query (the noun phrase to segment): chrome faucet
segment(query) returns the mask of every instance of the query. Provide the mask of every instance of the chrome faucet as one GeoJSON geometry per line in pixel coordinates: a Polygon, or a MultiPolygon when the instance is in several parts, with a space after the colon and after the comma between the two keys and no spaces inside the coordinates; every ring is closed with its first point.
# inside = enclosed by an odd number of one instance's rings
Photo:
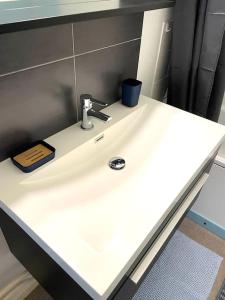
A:
{"type": "Polygon", "coordinates": [[[81,128],[85,130],[89,130],[93,128],[94,126],[92,122],[89,117],[90,116],[92,116],[100,119],[106,122],[110,121],[112,118],[109,116],[101,112],[97,111],[96,111],[91,107],[93,107],[93,103],[98,105],[101,107],[106,107],[108,104],[102,102],[93,98],[91,95],[87,94],[82,94],[80,97],[82,112],[82,119],[81,128]]]}

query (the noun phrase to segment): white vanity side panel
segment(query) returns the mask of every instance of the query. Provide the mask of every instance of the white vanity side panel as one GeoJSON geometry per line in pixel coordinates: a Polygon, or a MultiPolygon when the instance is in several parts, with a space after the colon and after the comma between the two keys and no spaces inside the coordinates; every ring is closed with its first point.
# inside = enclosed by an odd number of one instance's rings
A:
{"type": "MultiPolygon", "coordinates": [[[[225,232],[225,141],[221,147],[218,155],[216,159],[216,163],[211,170],[210,177],[206,185],[202,191],[195,205],[193,206],[192,211],[196,213],[207,220],[212,223],[225,232]]],[[[219,119],[219,123],[225,125],[225,94],[222,105],[219,119]]]]}
{"type": "Polygon", "coordinates": [[[191,210],[196,213],[210,221],[216,225],[225,229],[225,168],[214,164],[211,170],[210,175],[208,181],[202,190],[198,199],[194,205],[191,210]]]}

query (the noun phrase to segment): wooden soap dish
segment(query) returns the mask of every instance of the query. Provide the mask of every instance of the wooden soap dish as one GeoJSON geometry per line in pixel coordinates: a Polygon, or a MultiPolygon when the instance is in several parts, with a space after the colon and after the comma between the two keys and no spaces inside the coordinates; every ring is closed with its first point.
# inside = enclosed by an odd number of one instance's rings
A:
{"type": "Polygon", "coordinates": [[[55,157],[55,148],[43,141],[38,141],[27,147],[25,148],[21,151],[15,154],[11,157],[13,163],[21,170],[26,173],[32,172],[34,170],[51,160],[55,157]]]}

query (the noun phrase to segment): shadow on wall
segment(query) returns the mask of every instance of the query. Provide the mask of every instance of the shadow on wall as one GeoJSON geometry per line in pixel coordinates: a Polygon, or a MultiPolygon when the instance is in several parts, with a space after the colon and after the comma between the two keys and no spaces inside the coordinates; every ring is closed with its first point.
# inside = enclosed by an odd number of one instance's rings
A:
{"type": "MultiPolygon", "coordinates": [[[[98,85],[98,89],[90,89],[89,90],[88,85],[86,90],[83,89],[79,91],[79,94],[77,94],[78,120],[78,121],[81,120],[82,109],[80,105],[80,95],[83,94],[90,94],[95,98],[100,101],[109,105],[113,104],[115,102],[120,100],[121,98],[122,93],[121,86],[122,81],[128,77],[120,73],[106,71],[108,72],[103,72],[102,76],[102,80],[100,82],[97,77],[97,79],[93,78],[93,83],[96,79],[97,80],[96,85],[94,82],[93,85],[94,86],[98,85]],[[107,86],[109,87],[106,91],[105,87],[107,86]],[[103,98],[102,91],[104,91],[104,96],[103,98]],[[109,85],[110,82],[110,87],[109,85]]],[[[93,103],[94,110],[99,111],[103,109],[104,108],[98,105],[94,104],[93,103]]]]}
{"type": "Polygon", "coordinates": [[[11,156],[16,152],[22,147],[25,145],[29,144],[32,142],[32,138],[30,133],[28,131],[20,129],[14,129],[5,132],[1,134],[0,138],[1,142],[0,159],[4,159],[5,157],[5,152],[6,154],[11,156]]]}
{"type": "Polygon", "coordinates": [[[106,103],[110,105],[115,102],[120,100],[122,95],[121,86],[123,80],[126,79],[126,76],[124,76],[120,73],[112,72],[104,72],[103,80],[102,81],[102,85],[103,87],[108,85],[110,81],[111,85],[110,90],[106,91],[104,99],[100,99],[101,96],[99,94],[99,100],[106,103]]]}
{"type": "Polygon", "coordinates": [[[31,129],[28,125],[26,130],[22,128],[9,126],[9,128],[3,129],[0,138],[1,143],[0,146],[0,160],[2,160],[9,156],[11,156],[25,146],[30,144],[36,140],[46,138],[46,133],[47,131],[49,136],[56,131],[64,128],[69,125],[76,123],[77,119],[76,108],[76,104],[74,100],[74,96],[73,89],[69,86],[65,85],[61,85],[58,89],[54,96],[55,101],[60,103],[59,107],[62,108],[57,115],[53,114],[47,119],[42,119],[40,123],[34,123],[31,129]]]}
{"type": "Polygon", "coordinates": [[[68,122],[72,124],[77,122],[77,112],[76,103],[74,100],[74,94],[73,90],[70,86],[66,85],[61,85],[58,93],[56,93],[55,97],[63,104],[64,108],[65,115],[68,122]]]}

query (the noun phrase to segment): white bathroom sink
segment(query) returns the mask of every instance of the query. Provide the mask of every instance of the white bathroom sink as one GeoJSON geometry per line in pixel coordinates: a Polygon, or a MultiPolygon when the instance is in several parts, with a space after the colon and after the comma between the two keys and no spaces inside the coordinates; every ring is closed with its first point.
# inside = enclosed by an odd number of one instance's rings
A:
{"type": "Polygon", "coordinates": [[[83,288],[95,299],[106,299],[124,275],[184,192],[209,158],[209,153],[213,154],[221,142],[225,133],[224,127],[145,97],[141,97],[139,106],[131,109],[116,103],[104,110],[113,118],[112,122],[106,124],[94,118],[95,129],[85,132],[77,124],[49,138],[47,142],[56,148],[56,159],[30,174],[24,174],[13,166],[9,160],[0,164],[0,206],[8,214],[83,288]],[[120,156],[126,160],[126,167],[121,171],[112,170],[108,164],[111,158],[120,156]]]}
{"type": "MultiPolygon", "coordinates": [[[[157,143],[156,136],[157,131],[150,134],[153,139],[146,139],[146,134],[144,129],[147,125],[149,113],[150,113],[149,106],[145,104],[106,130],[97,137],[86,142],[46,167],[44,167],[20,182],[20,186],[24,186],[21,197],[24,199],[24,187],[28,194],[32,194],[32,200],[29,198],[29,205],[33,208],[34,202],[39,201],[48,194],[48,202],[52,204],[51,223],[55,224],[59,221],[60,207],[62,206],[65,213],[60,218],[63,223],[73,229],[73,233],[76,237],[81,239],[95,252],[109,251],[113,249],[119,237],[123,235],[123,227],[125,223],[124,214],[132,202],[132,198],[121,202],[118,194],[125,183],[130,184],[126,177],[129,176],[133,181],[138,180],[146,180],[139,178],[144,176],[143,169],[146,159],[146,150],[151,153],[152,143],[157,143]],[[118,156],[124,158],[126,162],[126,169],[119,171],[112,170],[109,166],[110,159],[118,156]],[[116,219],[112,214],[117,208],[116,219]],[[90,220],[84,223],[83,220],[90,220]],[[100,139],[97,143],[96,140],[100,139]]],[[[35,210],[35,215],[31,217],[33,221],[40,222],[40,230],[46,231],[46,225],[49,221],[49,215],[41,204],[35,210]]],[[[59,235],[58,230],[54,234],[59,235]]],[[[139,193],[135,188],[135,193],[139,193]]],[[[152,155],[150,159],[154,159],[152,155]]],[[[124,197],[128,197],[125,193],[124,197]]],[[[137,210],[139,205],[137,202],[137,210]]]]}
{"type": "Polygon", "coordinates": [[[89,183],[87,180],[91,178],[95,173],[104,172],[106,167],[108,168],[108,163],[111,158],[119,155],[133,153],[133,150],[129,151],[130,146],[135,147],[140,147],[143,142],[139,139],[134,139],[135,136],[147,120],[147,116],[149,112],[147,105],[144,105],[139,108],[98,135],[97,137],[93,138],[66,154],[50,165],[41,169],[34,174],[25,179],[21,184],[48,184],[48,188],[51,181],[55,184],[57,180],[61,183],[66,180],[67,181],[71,179],[81,180],[85,180],[87,187],[89,183]]]}
{"type": "MultiPolygon", "coordinates": [[[[141,152],[147,145],[145,139],[133,139],[137,133],[141,134],[141,129],[147,119],[148,110],[148,106],[144,105],[123,119],[106,130],[96,138],[86,142],[59,159],[55,162],[41,169],[34,174],[21,181],[20,185],[25,186],[27,190],[33,195],[31,205],[44,195],[47,189],[48,197],[48,201],[56,203],[58,200],[64,208],[65,204],[62,200],[66,197],[66,201],[68,205],[63,222],[73,228],[73,233],[83,240],[96,252],[106,251],[113,247],[121,233],[121,226],[124,222],[124,210],[118,211],[116,218],[117,222],[112,217],[112,211],[118,206],[122,204],[116,196],[116,189],[123,184],[123,176],[127,176],[125,170],[117,171],[110,169],[109,164],[109,160],[114,157],[123,157],[126,161],[126,167],[132,177],[132,172],[138,173],[144,161],[144,157],[141,152]],[[105,200],[106,195],[111,198],[115,196],[114,202],[105,200]],[[136,156],[138,150],[141,157],[136,156]],[[84,222],[81,220],[89,220],[89,222],[84,222]],[[105,226],[108,230],[102,230],[105,226]],[[92,221],[91,216],[95,216],[92,221]],[[96,140],[100,139],[97,143],[96,140]]],[[[43,223],[44,218],[43,207],[39,206],[35,211],[34,218],[38,221],[41,217],[44,228],[47,224],[43,223]]],[[[51,222],[57,223],[59,216],[57,212],[59,208],[56,206],[56,214],[52,215],[51,222]]],[[[50,217],[46,215],[46,223],[50,217]]]]}

